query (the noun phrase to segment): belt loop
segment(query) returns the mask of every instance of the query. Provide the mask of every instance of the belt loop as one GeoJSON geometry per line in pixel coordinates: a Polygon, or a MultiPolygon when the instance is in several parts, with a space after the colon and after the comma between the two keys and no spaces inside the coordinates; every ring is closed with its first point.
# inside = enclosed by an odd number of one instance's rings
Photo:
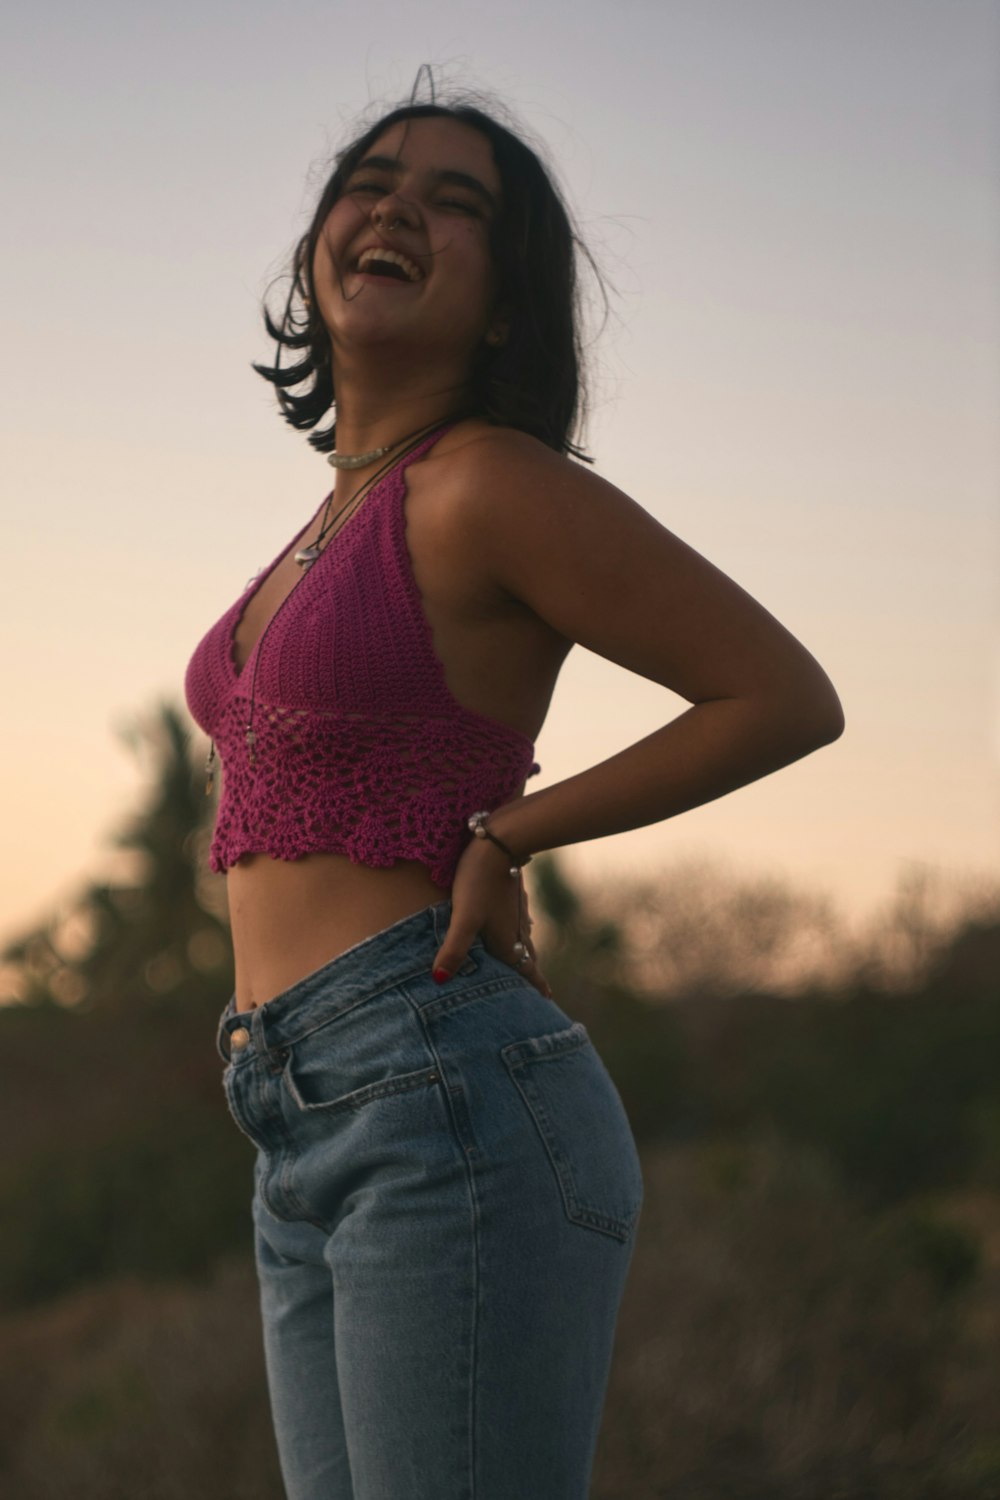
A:
{"type": "Polygon", "coordinates": [[[228,1043],[228,1037],[227,1022],[235,1012],[235,995],[232,995],[218,1020],[216,1036],[216,1050],[223,1061],[227,1062],[231,1060],[231,1055],[228,1043]]]}
{"type": "Polygon", "coordinates": [[[267,1049],[268,1044],[265,1033],[263,1007],[255,1006],[250,1013],[249,1020],[249,1027],[254,1048],[258,1055],[262,1055],[267,1049]]]}

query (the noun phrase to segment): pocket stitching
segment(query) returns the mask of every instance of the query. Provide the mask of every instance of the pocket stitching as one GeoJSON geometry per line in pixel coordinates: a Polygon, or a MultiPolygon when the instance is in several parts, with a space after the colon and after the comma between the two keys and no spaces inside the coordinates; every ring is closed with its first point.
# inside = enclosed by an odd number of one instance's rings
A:
{"type": "Polygon", "coordinates": [[[449,994],[447,985],[441,987],[441,991],[424,1003],[415,1002],[421,1015],[430,1020],[441,1014],[489,996],[519,987],[526,982],[521,975],[512,972],[510,976],[504,976],[485,981],[473,987],[467,988],[459,988],[449,994]]]}
{"type": "Polygon", "coordinates": [[[583,1022],[575,1022],[570,1027],[560,1031],[509,1043],[502,1050],[501,1054],[509,1068],[523,1068],[527,1061],[542,1061],[560,1057],[583,1046],[592,1039],[583,1022]]]}
{"type": "Polygon", "coordinates": [[[361,1086],[333,1100],[324,1102],[310,1102],[305,1100],[296,1085],[289,1058],[282,1073],[283,1083],[297,1108],[304,1113],[322,1111],[326,1113],[347,1111],[357,1109],[375,1099],[413,1090],[440,1081],[440,1070],[424,1068],[361,1086]]]}
{"type": "Polygon", "coordinates": [[[557,1134],[546,1111],[541,1091],[532,1087],[527,1074],[527,1062],[542,1062],[564,1058],[592,1041],[583,1023],[578,1022],[563,1031],[508,1044],[501,1051],[501,1056],[539,1134],[560,1188],[565,1212],[572,1223],[608,1233],[622,1241],[627,1240],[639,1216],[642,1201],[627,1218],[606,1214],[582,1203],[576,1193],[571,1163],[559,1147],[557,1134]]]}

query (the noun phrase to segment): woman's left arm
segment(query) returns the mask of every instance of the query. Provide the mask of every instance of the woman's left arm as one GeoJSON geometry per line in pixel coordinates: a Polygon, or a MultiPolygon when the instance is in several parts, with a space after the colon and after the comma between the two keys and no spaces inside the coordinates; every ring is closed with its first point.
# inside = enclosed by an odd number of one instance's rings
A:
{"type": "MultiPolygon", "coordinates": [[[[499,433],[479,447],[475,494],[467,513],[481,558],[498,585],[574,642],[677,693],[693,706],[650,735],[587,770],[493,810],[488,826],[519,857],[663,821],[776,771],[839,737],[844,727],[843,709],[830,679],[809,651],[747,592],[613,485],[521,434],[499,433]]],[[[438,961],[450,969],[478,931],[474,897],[464,918],[461,892],[453,892],[453,921],[438,961]]]]}

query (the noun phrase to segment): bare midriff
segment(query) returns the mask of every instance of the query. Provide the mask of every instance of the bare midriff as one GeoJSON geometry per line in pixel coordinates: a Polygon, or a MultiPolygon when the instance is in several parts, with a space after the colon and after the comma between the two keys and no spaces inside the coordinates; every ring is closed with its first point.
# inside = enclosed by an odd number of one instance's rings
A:
{"type": "Polygon", "coordinates": [[[242,1012],[260,1006],[355,945],[408,916],[446,898],[449,892],[434,884],[422,862],[401,860],[391,867],[377,868],[354,864],[345,854],[315,853],[294,861],[275,860],[266,854],[247,854],[226,872],[228,901],[234,954],[236,1008],[242,1012]]]}

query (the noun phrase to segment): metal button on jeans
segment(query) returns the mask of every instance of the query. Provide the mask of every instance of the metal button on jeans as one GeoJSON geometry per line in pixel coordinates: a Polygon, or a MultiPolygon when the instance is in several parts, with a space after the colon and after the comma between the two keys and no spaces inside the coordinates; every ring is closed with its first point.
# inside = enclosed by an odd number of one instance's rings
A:
{"type": "Polygon", "coordinates": [[[231,1033],[230,1040],[231,1048],[238,1051],[247,1046],[250,1040],[250,1033],[244,1026],[236,1029],[231,1033]]]}

